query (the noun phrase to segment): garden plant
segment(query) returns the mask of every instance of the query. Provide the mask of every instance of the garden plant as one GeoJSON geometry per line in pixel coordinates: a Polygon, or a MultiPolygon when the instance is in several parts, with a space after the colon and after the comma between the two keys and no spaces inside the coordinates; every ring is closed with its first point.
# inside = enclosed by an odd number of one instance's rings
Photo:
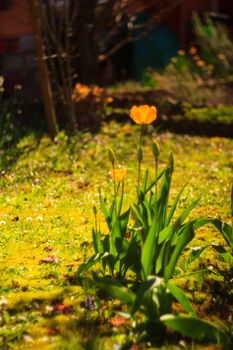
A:
{"type": "MultiPolygon", "coordinates": [[[[136,201],[132,200],[126,209],[124,203],[125,189],[124,182],[127,173],[125,169],[116,169],[116,157],[114,151],[109,147],[108,154],[112,165],[113,191],[112,200],[109,205],[99,189],[100,206],[109,232],[104,234],[98,222],[96,205],[94,209],[95,223],[92,233],[92,244],[96,253],[80,266],[76,274],[80,277],[95,264],[99,264],[101,275],[94,273],[93,278],[93,283],[113,297],[118,299],[128,306],[127,313],[119,313],[127,317],[133,317],[136,321],[136,333],[138,330],[141,338],[150,339],[154,337],[158,339],[166,334],[166,326],[193,339],[211,341],[226,347],[230,346],[230,339],[227,334],[216,326],[198,318],[190,302],[183,291],[172,281],[178,261],[187,246],[194,237],[196,229],[210,223],[214,225],[223,236],[232,251],[232,227],[217,219],[204,217],[188,220],[187,219],[192,210],[198,204],[199,199],[195,200],[176,216],[176,211],[185,186],[180,191],[172,204],[169,200],[172,176],[174,169],[174,159],[172,153],[165,168],[158,174],[158,165],[160,149],[156,140],[151,142],[154,161],[154,175],[150,176],[148,169],[142,177],[141,165],[143,160],[143,137],[146,125],[152,123],[157,117],[156,108],[145,105],[131,107],[130,116],[136,124],[140,125],[140,132],[138,145],[137,162],[138,173],[135,188],[136,201]],[[186,314],[173,312],[172,306],[175,301],[179,302],[186,314]]],[[[232,253],[217,245],[212,245],[222,258],[232,266],[232,253]]],[[[196,251],[190,259],[194,262],[209,245],[196,251]]]]}

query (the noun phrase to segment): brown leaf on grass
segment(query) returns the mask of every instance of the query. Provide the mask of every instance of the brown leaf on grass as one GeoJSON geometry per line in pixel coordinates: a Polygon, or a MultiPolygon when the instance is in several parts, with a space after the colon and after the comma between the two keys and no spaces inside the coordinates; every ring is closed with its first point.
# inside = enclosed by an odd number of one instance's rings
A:
{"type": "Polygon", "coordinates": [[[76,283],[77,279],[76,275],[75,274],[69,275],[70,274],[65,274],[64,276],[63,274],[61,278],[65,281],[69,282],[70,284],[75,283],[76,283]]]}
{"type": "Polygon", "coordinates": [[[130,239],[131,235],[130,231],[129,231],[125,232],[124,238],[125,237],[126,239],[130,239]]]}
{"type": "Polygon", "coordinates": [[[58,261],[58,257],[54,256],[47,256],[47,257],[40,259],[39,262],[41,264],[50,264],[57,263],[58,261]]]}
{"type": "Polygon", "coordinates": [[[110,325],[114,327],[118,327],[125,324],[126,320],[124,317],[120,316],[113,316],[115,317],[111,317],[109,320],[110,325]]]}
{"type": "Polygon", "coordinates": [[[109,307],[109,305],[108,304],[104,304],[102,307],[102,311],[104,311],[108,309],[109,307]]]}
{"type": "Polygon", "coordinates": [[[138,346],[134,344],[135,345],[133,345],[128,349],[131,350],[139,350],[138,346]]]}
{"type": "Polygon", "coordinates": [[[53,248],[50,246],[46,246],[44,249],[45,252],[49,252],[52,251],[53,248]]]}
{"type": "Polygon", "coordinates": [[[66,315],[70,314],[71,312],[71,306],[66,305],[62,304],[56,304],[53,309],[53,312],[58,313],[62,313],[66,315]]]}
{"type": "Polygon", "coordinates": [[[52,274],[49,274],[45,277],[48,279],[57,279],[57,276],[56,275],[51,273],[52,274]]]}
{"type": "Polygon", "coordinates": [[[77,188],[80,189],[87,188],[85,187],[89,186],[90,183],[86,181],[87,182],[80,182],[77,184],[77,188]]]}
{"type": "Polygon", "coordinates": [[[59,334],[59,330],[55,328],[47,328],[46,331],[47,334],[50,335],[58,335],[59,334]]]}

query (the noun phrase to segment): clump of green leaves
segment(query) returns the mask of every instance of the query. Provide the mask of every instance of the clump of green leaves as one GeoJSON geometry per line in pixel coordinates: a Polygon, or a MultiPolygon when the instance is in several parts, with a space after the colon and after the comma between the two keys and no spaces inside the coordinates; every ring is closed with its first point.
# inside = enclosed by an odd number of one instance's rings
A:
{"type": "Polygon", "coordinates": [[[196,14],[194,14],[192,20],[193,25],[193,29],[196,40],[202,51],[206,62],[214,65],[216,69],[218,74],[228,74],[232,71],[233,53],[233,44],[226,26],[219,23],[214,23],[212,19],[207,15],[203,20],[196,14]]]}
{"type": "MultiPolygon", "coordinates": [[[[92,233],[92,240],[95,254],[80,266],[76,274],[80,276],[98,262],[103,277],[95,276],[93,281],[111,296],[118,299],[128,307],[128,313],[124,316],[139,319],[139,327],[149,338],[154,331],[166,331],[167,326],[187,336],[201,341],[206,339],[216,343],[229,344],[230,340],[225,333],[210,323],[198,319],[189,301],[181,289],[171,282],[178,261],[189,242],[193,239],[195,229],[212,222],[228,239],[228,225],[216,219],[208,218],[198,218],[187,221],[188,216],[198,203],[199,199],[195,200],[177,216],[176,210],[185,187],[180,190],[173,203],[169,207],[169,196],[171,187],[172,175],[174,171],[174,159],[171,153],[167,166],[158,175],[158,163],[160,151],[157,141],[153,143],[152,148],[154,159],[154,175],[150,181],[148,170],[142,178],[141,164],[143,160],[143,123],[141,123],[137,160],[138,176],[136,187],[136,201],[131,203],[130,208],[122,212],[124,201],[124,181],[125,173],[121,170],[117,175],[115,167],[116,158],[114,153],[110,148],[109,156],[112,166],[112,171],[114,182],[113,200],[108,208],[106,204],[106,199],[102,197],[101,190],[99,190],[100,205],[108,230],[107,234],[103,235],[97,220],[97,210],[94,206],[95,224],[92,233]],[[187,315],[171,313],[174,301],[180,303],[187,315]],[[128,225],[131,212],[133,225],[128,225]],[[136,318],[138,312],[143,316],[136,318]],[[127,275],[128,269],[132,273],[127,275]],[[111,275],[112,279],[107,275],[111,275]]],[[[136,122],[144,120],[135,111],[136,122]]],[[[143,112],[148,106],[143,106],[138,112],[143,112]]]]}
{"type": "Polygon", "coordinates": [[[200,341],[207,341],[220,344],[224,346],[228,347],[230,343],[230,339],[221,329],[210,323],[198,318],[189,300],[180,288],[170,281],[166,283],[162,278],[155,276],[148,276],[147,279],[140,283],[135,282],[128,287],[121,281],[94,276],[94,280],[97,285],[111,296],[120,300],[123,304],[127,305],[127,313],[119,313],[127,318],[133,318],[135,322],[135,327],[134,331],[138,334],[140,340],[150,340],[156,337],[156,340],[160,340],[167,335],[167,327],[193,339],[200,341]],[[172,306],[174,302],[179,302],[186,314],[174,314],[172,311],[172,306]]]}
{"type": "Polygon", "coordinates": [[[198,122],[222,123],[229,125],[233,124],[233,107],[231,106],[221,106],[221,105],[214,107],[210,107],[194,108],[191,104],[187,103],[183,103],[182,106],[182,110],[184,114],[185,118],[187,118],[187,120],[194,120],[198,122]]]}

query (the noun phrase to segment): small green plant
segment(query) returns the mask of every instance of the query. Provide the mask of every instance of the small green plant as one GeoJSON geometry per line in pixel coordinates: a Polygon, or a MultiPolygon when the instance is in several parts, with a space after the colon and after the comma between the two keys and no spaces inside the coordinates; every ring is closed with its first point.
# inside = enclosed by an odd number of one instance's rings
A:
{"type": "Polygon", "coordinates": [[[231,225],[224,223],[217,219],[209,218],[201,218],[196,220],[194,224],[195,227],[198,228],[206,224],[210,223],[217,229],[224,239],[226,243],[227,247],[228,248],[225,248],[220,245],[214,244],[210,244],[200,247],[196,247],[192,250],[188,259],[188,263],[190,263],[197,259],[205,249],[210,248],[210,247],[214,249],[226,263],[228,263],[230,267],[230,269],[233,269],[233,187],[232,185],[231,194],[231,217],[232,221],[231,225]]]}
{"type": "Polygon", "coordinates": [[[166,283],[162,278],[155,276],[148,276],[143,282],[139,283],[135,282],[128,287],[125,282],[123,283],[118,280],[112,280],[105,278],[100,278],[94,275],[94,280],[97,285],[111,296],[120,300],[123,304],[127,306],[127,312],[120,312],[118,313],[126,318],[133,318],[136,323],[134,331],[138,334],[140,340],[161,340],[168,332],[167,328],[171,329],[180,333],[192,339],[200,341],[208,341],[222,345],[229,346],[230,340],[228,336],[220,329],[214,325],[198,318],[190,302],[182,290],[175,285],[170,281],[166,283]],[[173,314],[172,307],[175,302],[179,304],[187,314],[173,314]]]}
{"type": "MultiPolygon", "coordinates": [[[[77,274],[81,275],[95,264],[100,262],[100,270],[103,275],[109,274],[120,279],[125,278],[127,271],[130,270],[135,274],[138,281],[146,280],[151,275],[162,277],[167,282],[171,279],[175,271],[179,259],[186,247],[194,237],[194,231],[202,226],[211,223],[229,240],[229,225],[223,223],[219,220],[211,218],[198,218],[187,221],[188,216],[198,203],[199,199],[193,200],[176,218],[176,210],[183,192],[186,186],[181,189],[174,201],[170,204],[169,197],[174,166],[174,159],[171,153],[167,167],[158,174],[158,162],[160,150],[157,142],[153,142],[154,168],[154,177],[149,182],[149,172],[146,171],[142,182],[141,165],[143,158],[143,137],[145,124],[150,124],[156,117],[155,107],[143,106],[138,107],[134,106],[130,113],[132,119],[141,126],[138,145],[138,173],[136,189],[137,199],[126,211],[122,212],[124,201],[124,179],[127,171],[123,169],[115,169],[116,158],[113,151],[109,148],[109,158],[112,164],[113,190],[113,199],[109,207],[99,189],[99,197],[101,209],[109,232],[105,236],[101,230],[97,218],[97,210],[94,206],[95,225],[92,231],[92,240],[95,254],[79,267],[77,274]],[[133,224],[129,228],[130,213],[133,224]]],[[[221,248],[214,246],[216,250],[221,248]]],[[[198,256],[197,251],[193,255],[198,256]]],[[[202,246],[201,251],[205,250],[202,246]]]]}
{"type": "Polygon", "coordinates": [[[228,125],[232,124],[233,122],[233,107],[231,106],[224,106],[220,105],[215,107],[210,107],[194,108],[191,104],[187,103],[183,103],[182,106],[182,110],[184,114],[184,116],[187,120],[191,120],[199,122],[221,123],[228,125]]]}
{"type": "Polygon", "coordinates": [[[171,281],[179,259],[188,243],[194,238],[194,230],[211,222],[223,235],[230,243],[229,227],[219,220],[210,218],[199,218],[186,221],[189,215],[200,199],[195,200],[176,217],[175,213],[185,186],[180,191],[169,208],[169,198],[172,176],[174,169],[174,159],[171,153],[167,167],[158,174],[158,162],[160,150],[156,140],[152,145],[154,160],[154,174],[153,179],[149,181],[149,171],[142,178],[143,144],[143,139],[145,124],[151,124],[156,118],[156,108],[145,105],[131,108],[130,116],[140,127],[137,157],[137,165],[136,202],[132,203],[129,209],[122,213],[124,198],[124,179],[127,172],[123,169],[115,169],[116,158],[113,151],[109,148],[109,158],[112,164],[113,190],[113,198],[110,207],[106,207],[106,201],[99,190],[100,205],[108,228],[108,233],[104,236],[97,221],[97,210],[94,206],[95,224],[92,233],[92,240],[95,254],[79,267],[76,275],[80,276],[97,262],[103,277],[94,274],[94,283],[114,298],[118,299],[127,306],[128,312],[123,316],[134,318],[137,323],[136,331],[147,338],[153,337],[154,332],[161,334],[167,331],[167,327],[193,339],[200,341],[206,340],[216,343],[228,345],[230,341],[227,335],[217,327],[198,318],[190,302],[181,289],[171,281]],[[187,314],[174,314],[172,307],[174,302],[178,302],[187,314]],[[132,212],[132,228],[128,227],[130,212],[132,212]],[[131,274],[126,275],[129,269],[131,274]],[[109,278],[109,272],[112,278],[109,278]]]}
{"type": "Polygon", "coordinates": [[[115,275],[119,278],[124,278],[129,266],[128,264],[129,256],[133,251],[132,243],[130,244],[126,238],[126,234],[127,230],[130,213],[130,208],[123,212],[122,209],[124,198],[124,180],[126,173],[126,169],[115,169],[116,157],[112,149],[109,149],[109,158],[112,164],[112,175],[114,187],[113,194],[113,199],[109,208],[106,203],[106,198],[102,197],[101,189],[99,189],[99,199],[102,212],[109,231],[109,233],[103,237],[97,218],[97,208],[94,206],[93,210],[95,218],[95,225],[92,230],[92,240],[95,253],[88,261],[80,266],[78,270],[78,276],[99,261],[102,274],[110,273],[113,278],[115,275]]]}
{"type": "Polygon", "coordinates": [[[200,47],[203,53],[205,61],[209,64],[212,64],[216,70],[216,74],[224,75],[228,74],[232,71],[233,53],[233,44],[228,32],[227,28],[223,25],[219,23],[215,24],[212,19],[208,16],[202,21],[198,15],[194,14],[192,19],[194,35],[195,35],[197,43],[200,47]]]}

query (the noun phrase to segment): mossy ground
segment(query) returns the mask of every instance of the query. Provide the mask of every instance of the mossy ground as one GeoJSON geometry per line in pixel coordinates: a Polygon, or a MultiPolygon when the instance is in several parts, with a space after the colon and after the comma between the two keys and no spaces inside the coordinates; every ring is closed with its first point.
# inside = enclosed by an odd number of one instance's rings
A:
{"type": "MultiPolygon", "coordinates": [[[[106,307],[89,286],[79,287],[72,279],[79,264],[92,253],[91,232],[94,217],[92,209],[94,204],[98,207],[98,186],[111,198],[112,185],[109,173],[111,167],[107,157],[107,147],[111,146],[115,151],[120,165],[127,168],[126,190],[129,194],[127,200],[133,197],[137,173],[136,165],[138,134],[138,128],[130,123],[122,124],[113,122],[102,126],[98,133],[82,132],[70,139],[62,132],[53,143],[47,136],[38,138],[32,134],[21,139],[14,150],[9,155],[9,159],[14,156],[14,162],[1,173],[0,184],[0,302],[0,349],[9,349],[117,349],[129,336],[129,328],[127,324],[117,330],[109,325],[108,320],[115,308],[114,303],[106,307]],[[96,305],[93,311],[85,307],[85,297],[90,294],[96,305]]],[[[148,126],[148,133],[145,138],[143,167],[149,167],[153,172],[152,138],[156,137],[161,148],[160,167],[165,165],[171,150],[175,158],[175,168],[171,195],[175,196],[183,184],[189,182],[179,207],[184,207],[195,198],[202,197],[199,205],[193,212],[192,216],[217,216],[230,223],[230,190],[232,181],[233,159],[233,141],[227,138],[178,135],[167,132],[158,134],[153,126],[148,126]]],[[[225,324],[230,314],[230,288],[227,276],[228,268],[210,248],[204,252],[199,262],[189,266],[176,277],[179,284],[183,286],[194,303],[201,317],[225,324]]],[[[206,227],[199,230],[190,246],[197,246],[214,242],[224,244],[222,237],[211,227],[206,227]]],[[[201,348],[215,349],[202,345],[197,345],[201,348]]],[[[164,344],[165,348],[173,349],[171,345],[164,344]]],[[[182,347],[174,344],[174,349],[182,347]]]]}

